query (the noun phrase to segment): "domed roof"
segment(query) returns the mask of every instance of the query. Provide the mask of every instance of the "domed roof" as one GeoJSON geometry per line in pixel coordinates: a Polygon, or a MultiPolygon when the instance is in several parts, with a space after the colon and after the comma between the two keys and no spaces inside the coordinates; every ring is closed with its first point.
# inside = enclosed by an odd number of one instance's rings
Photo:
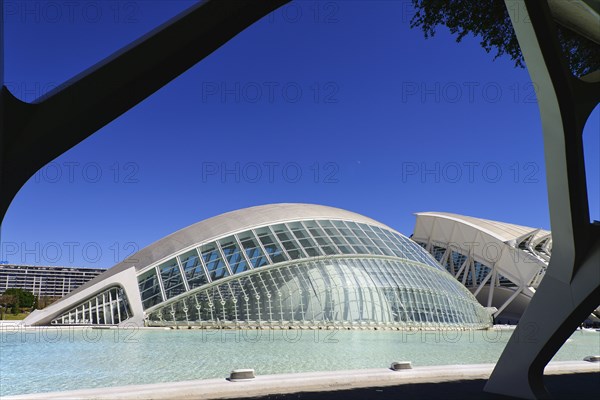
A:
{"type": "Polygon", "coordinates": [[[359,214],[338,208],[314,204],[294,203],[277,203],[250,207],[221,214],[201,221],[179,230],[153,243],[127,258],[67,295],[66,298],[98,282],[133,266],[138,270],[142,269],[154,262],[169,256],[187,247],[206,242],[238,232],[263,226],[292,221],[316,219],[347,220],[376,226],[395,231],[389,227],[377,221],[359,214]]]}
{"type": "Polygon", "coordinates": [[[221,214],[196,223],[173,233],[155,242],[124,260],[121,264],[126,263],[129,267],[133,263],[138,270],[155,261],[159,260],[187,247],[200,243],[204,243],[231,234],[262,226],[292,221],[315,219],[348,220],[377,226],[393,230],[385,225],[372,219],[356,213],[333,207],[311,204],[289,203],[279,203],[250,207],[221,214]]]}

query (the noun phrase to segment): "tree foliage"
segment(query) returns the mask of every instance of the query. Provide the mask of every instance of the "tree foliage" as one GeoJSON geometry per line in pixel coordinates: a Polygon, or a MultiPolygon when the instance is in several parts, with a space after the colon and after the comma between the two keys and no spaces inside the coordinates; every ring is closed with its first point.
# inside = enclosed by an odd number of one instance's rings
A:
{"type": "Polygon", "coordinates": [[[3,307],[10,307],[17,302],[17,297],[13,295],[8,294],[4,294],[0,295],[0,306],[3,307]]]}
{"type": "Polygon", "coordinates": [[[34,303],[35,297],[32,293],[23,289],[11,288],[5,291],[3,296],[10,296],[15,300],[11,303],[7,304],[13,306],[16,304],[21,307],[28,307],[26,308],[32,307],[34,303]]]}
{"type": "Polygon", "coordinates": [[[62,297],[48,296],[39,296],[41,297],[36,297],[37,301],[37,304],[34,304],[34,309],[42,309],[52,304],[60,299],[62,297]]]}
{"type": "MultiPolygon", "coordinates": [[[[416,12],[411,21],[411,27],[418,27],[422,29],[426,38],[433,37],[436,33],[436,28],[440,25],[447,26],[451,33],[456,35],[456,41],[460,42],[465,36],[472,35],[480,39],[480,44],[486,52],[496,51],[494,59],[504,55],[511,57],[517,67],[525,67],[524,61],[504,0],[412,0],[413,6],[416,12]]],[[[561,46],[567,63],[574,75],[583,76],[600,68],[600,46],[568,29],[556,23],[559,42],[561,46]]]]}
{"type": "Polygon", "coordinates": [[[11,312],[14,315],[18,315],[20,312],[20,305],[18,301],[12,305],[11,312]]]}

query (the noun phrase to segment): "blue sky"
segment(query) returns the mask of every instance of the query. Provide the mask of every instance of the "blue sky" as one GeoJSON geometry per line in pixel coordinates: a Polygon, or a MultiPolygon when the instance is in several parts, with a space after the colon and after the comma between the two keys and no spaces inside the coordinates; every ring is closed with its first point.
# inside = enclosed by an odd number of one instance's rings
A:
{"type": "MultiPolygon", "coordinates": [[[[416,211],[446,211],[549,229],[541,129],[535,95],[526,69],[515,69],[510,58],[492,59],[472,37],[458,44],[444,28],[431,40],[408,25],[412,14],[409,1],[297,1],[258,22],[176,80],[38,172],[15,197],[2,226],[2,260],[13,263],[107,267],[168,234],[203,219],[232,210],[255,205],[280,202],[320,203],[351,210],[381,221],[407,235],[412,232],[416,211]]],[[[5,82],[16,96],[29,102],[191,5],[193,1],[147,1],[27,2],[5,1],[5,82]]],[[[597,109],[586,128],[592,218],[600,220],[598,186],[599,118],[597,109]]]]}

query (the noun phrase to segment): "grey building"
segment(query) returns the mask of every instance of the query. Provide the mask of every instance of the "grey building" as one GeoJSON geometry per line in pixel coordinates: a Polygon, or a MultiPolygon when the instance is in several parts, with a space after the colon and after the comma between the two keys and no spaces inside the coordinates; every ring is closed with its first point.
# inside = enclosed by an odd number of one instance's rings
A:
{"type": "Polygon", "coordinates": [[[37,296],[62,297],[94,278],[106,271],[106,269],[90,268],[82,268],[55,266],[38,266],[6,264],[0,264],[0,294],[4,293],[7,289],[16,288],[27,290],[37,296]]]}

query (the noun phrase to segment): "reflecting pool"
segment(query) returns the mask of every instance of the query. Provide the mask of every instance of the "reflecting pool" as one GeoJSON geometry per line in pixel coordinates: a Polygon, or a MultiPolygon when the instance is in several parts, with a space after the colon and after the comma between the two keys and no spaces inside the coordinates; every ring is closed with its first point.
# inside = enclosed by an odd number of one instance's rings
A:
{"type": "MultiPolygon", "coordinates": [[[[222,377],[226,377],[233,368],[254,368],[258,374],[266,374],[360,368],[377,368],[388,367],[392,361],[410,360],[416,365],[495,363],[513,331],[509,329],[498,329],[486,331],[405,331],[335,330],[155,330],[123,329],[117,330],[46,327],[26,330],[9,326],[0,326],[0,395],[11,395],[41,392],[222,377]]],[[[600,333],[595,331],[576,331],[553,360],[582,360],[586,355],[600,354],[600,333]]],[[[533,340],[529,336],[521,340],[533,340]]]]}

